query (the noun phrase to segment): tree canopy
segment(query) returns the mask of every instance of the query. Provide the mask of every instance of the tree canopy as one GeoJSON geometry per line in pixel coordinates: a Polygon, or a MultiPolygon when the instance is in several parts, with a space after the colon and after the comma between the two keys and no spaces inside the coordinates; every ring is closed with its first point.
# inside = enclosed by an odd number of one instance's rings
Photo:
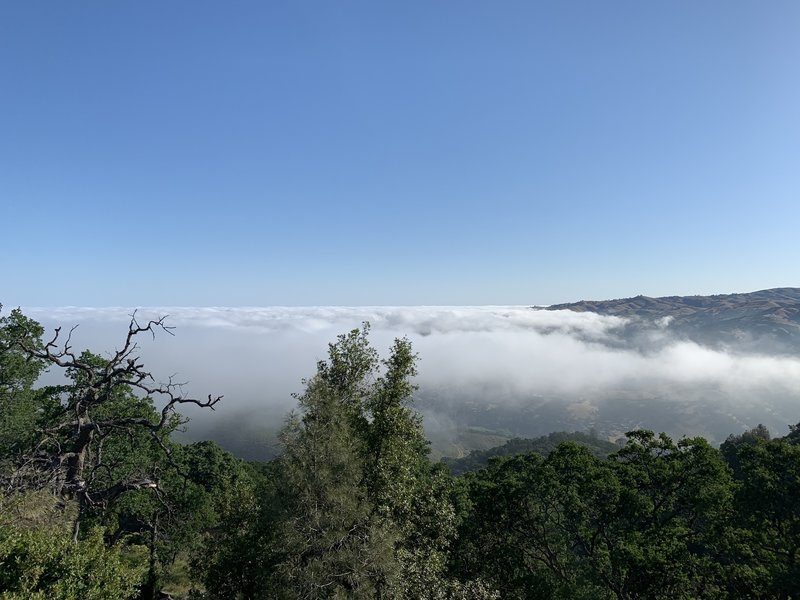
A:
{"type": "Polygon", "coordinates": [[[267,463],[244,463],[210,440],[180,445],[173,433],[186,422],[177,411],[185,403],[213,409],[220,397],[192,398],[175,382],[156,383],[137,356],[136,336],[170,331],[163,318],[141,324],[133,317],[121,348],[106,355],[72,351],[72,333],[47,336],[40,325],[16,310],[0,319],[0,597],[12,599],[156,598],[167,589],[174,597],[220,599],[523,599],[796,598],[800,574],[800,447],[797,425],[784,437],[773,437],[762,425],[728,438],[718,450],[701,438],[673,438],[648,431],[631,431],[622,447],[581,435],[553,434],[537,440],[517,440],[461,462],[454,476],[445,464],[431,462],[421,417],[413,408],[418,359],[408,338],[395,339],[383,358],[370,342],[368,324],[337,337],[295,398],[298,406],[283,425],[280,457],[267,463]],[[38,382],[47,367],[64,372],[64,384],[44,386],[38,382]]]}

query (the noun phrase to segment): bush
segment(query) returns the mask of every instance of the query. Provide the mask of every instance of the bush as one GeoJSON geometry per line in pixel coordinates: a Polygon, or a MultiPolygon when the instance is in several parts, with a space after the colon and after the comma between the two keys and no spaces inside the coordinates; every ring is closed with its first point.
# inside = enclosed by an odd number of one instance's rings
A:
{"type": "Polygon", "coordinates": [[[9,525],[0,525],[0,599],[7,600],[101,600],[111,598],[125,599],[133,597],[138,592],[137,588],[142,579],[143,570],[125,564],[119,550],[105,548],[101,529],[92,530],[88,537],[75,544],[63,530],[52,528],[26,529],[9,525]]]}

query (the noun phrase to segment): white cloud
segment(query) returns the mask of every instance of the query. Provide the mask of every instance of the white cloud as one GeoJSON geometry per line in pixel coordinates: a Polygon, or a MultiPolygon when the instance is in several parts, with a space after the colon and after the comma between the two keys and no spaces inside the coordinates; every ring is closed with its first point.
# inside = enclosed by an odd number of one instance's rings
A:
{"type": "MultiPolygon", "coordinates": [[[[613,316],[604,316],[586,312],[536,310],[529,307],[519,306],[439,307],[430,307],[217,307],[170,307],[137,309],[137,317],[141,320],[167,315],[171,324],[178,326],[276,331],[294,330],[303,333],[311,333],[337,327],[342,328],[357,327],[362,321],[369,321],[375,330],[401,331],[407,334],[429,335],[439,333],[531,330],[543,332],[555,330],[586,335],[598,338],[625,324],[625,319],[613,316]]],[[[127,322],[134,309],[120,307],[102,308],[65,307],[61,308],[32,308],[25,311],[33,316],[53,320],[70,321],[127,322]]]]}
{"type": "MultiPolygon", "coordinates": [[[[141,309],[136,315],[141,319],[169,314],[168,323],[175,326],[175,337],[161,335],[155,342],[142,338],[142,355],[154,375],[164,378],[174,373],[191,382],[190,390],[197,395],[226,394],[222,412],[270,406],[284,411],[294,404],[290,393],[300,391],[302,378],[312,375],[317,361],[326,357],[327,344],[337,336],[369,320],[375,347],[385,351],[394,336],[408,335],[421,358],[419,382],[423,390],[450,389],[454,395],[476,389],[494,390],[499,397],[514,398],[522,402],[536,394],[554,394],[566,398],[611,396],[620,390],[687,389],[712,385],[733,403],[768,391],[796,399],[800,384],[800,360],[791,357],[734,354],[671,338],[665,321],[650,336],[627,345],[621,333],[627,321],[620,318],[579,312],[536,310],[518,307],[336,307],[206,308],[177,307],[141,309]]],[[[75,341],[99,352],[112,350],[123,338],[131,310],[123,308],[37,308],[24,311],[48,326],[81,324],[74,336],[75,341]]]]}

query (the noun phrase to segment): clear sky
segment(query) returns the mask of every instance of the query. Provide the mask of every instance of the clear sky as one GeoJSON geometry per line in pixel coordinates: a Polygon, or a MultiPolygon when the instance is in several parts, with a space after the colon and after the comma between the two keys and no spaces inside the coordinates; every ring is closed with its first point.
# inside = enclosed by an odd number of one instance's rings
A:
{"type": "Polygon", "coordinates": [[[800,284],[800,2],[712,1],[260,2],[175,0],[168,2],[5,2],[0,5],[0,302],[9,305],[257,305],[528,304],[645,294],[721,293],[800,284]]]}

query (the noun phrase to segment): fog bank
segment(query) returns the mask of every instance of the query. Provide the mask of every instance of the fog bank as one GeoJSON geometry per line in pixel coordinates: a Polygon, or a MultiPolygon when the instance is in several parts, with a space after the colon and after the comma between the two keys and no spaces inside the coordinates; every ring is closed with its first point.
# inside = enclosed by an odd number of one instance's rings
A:
{"type": "MultiPolygon", "coordinates": [[[[155,340],[141,336],[141,356],[157,380],[173,376],[188,383],[186,390],[197,396],[224,394],[224,402],[214,415],[190,413],[198,432],[212,423],[242,423],[242,416],[279,425],[283,414],[295,404],[290,394],[302,390],[301,379],[314,373],[316,361],[326,357],[327,346],[336,336],[369,321],[374,345],[384,353],[394,337],[407,335],[420,357],[418,381],[423,407],[430,412],[430,422],[448,422],[443,413],[458,412],[460,400],[505,405],[510,411],[543,402],[560,402],[567,406],[589,402],[591,415],[612,398],[658,398],[660,402],[692,402],[715,403],[715,410],[728,414],[742,406],[757,407],[763,397],[765,415],[772,413],[775,423],[800,421],[800,408],[794,413],[800,388],[800,360],[793,357],[743,353],[734,348],[723,350],[702,346],[673,335],[666,320],[630,337],[626,319],[585,312],[537,310],[527,307],[319,307],[207,308],[175,307],[138,309],[138,320],[167,315],[175,335],[159,334],[155,340]]],[[[88,347],[102,355],[123,342],[132,310],[124,308],[30,308],[23,311],[48,327],[80,325],[73,335],[76,348],[88,347]]],[[[575,423],[593,425],[593,420],[584,418],[575,423]]]]}

